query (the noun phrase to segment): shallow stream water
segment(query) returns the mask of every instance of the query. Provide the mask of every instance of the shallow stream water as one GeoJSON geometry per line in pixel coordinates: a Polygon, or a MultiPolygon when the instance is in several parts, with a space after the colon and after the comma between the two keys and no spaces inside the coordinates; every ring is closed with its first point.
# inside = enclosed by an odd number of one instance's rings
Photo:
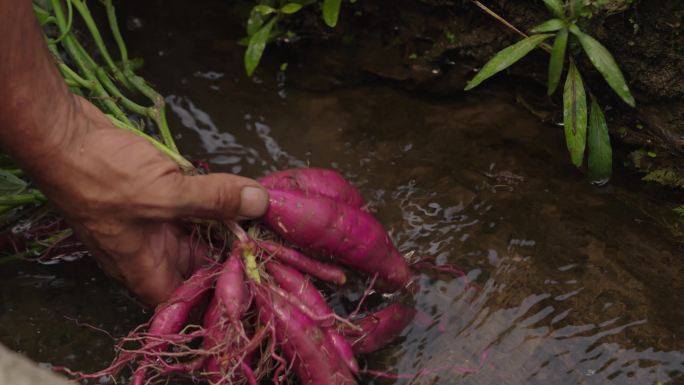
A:
{"type": "MultiPolygon", "coordinates": [[[[412,325],[394,345],[367,358],[363,365],[401,375],[399,380],[364,377],[361,383],[434,384],[649,384],[684,382],[684,261],[681,244],[671,230],[676,219],[662,203],[659,192],[646,188],[619,166],[612,181],[603,187],[592,186],[568,161],[560,127],[543,123],[517,103],[513,87],[492,87],[464,96],[434,98],[371,79],[347,85],[317,63],[291,62],[286,72],[278,71],[283,58],[269,54],[254,79],[247,78],[242,71],[242,49],[235,44],[242,31],[228,4],[209,2],[199,7],[172,1],[129,5],[122,9],[128,20],[130,49],[147,61],[143,73],[167,98],[171,123],[183,153],[197,159],[208,159],[212,169],[256,177],[277,169],[309,165],[336,168],[359,187],[403,253],[436,256],[438,263],[454,263],[467,272],[467,279],[435,274],[421,274],[421,288],[414,305],[440,322],[432,326],[412,325]],[[308,86],[304,78],[324,79],[334,86],[324,92],[308,86]]],[[[85,370],[101,369],[111,360],[113,339],[91,325],[119,337],[149,316],[103,276],[89,259],[55,265],[17,263],[0,268],[0,341],[38,361],[85,370]]]]}

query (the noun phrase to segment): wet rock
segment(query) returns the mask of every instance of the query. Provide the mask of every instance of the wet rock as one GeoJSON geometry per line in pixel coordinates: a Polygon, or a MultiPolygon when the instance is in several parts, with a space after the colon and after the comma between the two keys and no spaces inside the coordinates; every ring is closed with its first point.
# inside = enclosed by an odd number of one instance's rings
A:
{"type": "Polygon", "coordinates": [[[60,377],[46,369],[41,367],[24,357],[0,345],[0,384],[23,385],[35,385],[39,384],[62,385],[70,385],[72,383],[60,377]]]}

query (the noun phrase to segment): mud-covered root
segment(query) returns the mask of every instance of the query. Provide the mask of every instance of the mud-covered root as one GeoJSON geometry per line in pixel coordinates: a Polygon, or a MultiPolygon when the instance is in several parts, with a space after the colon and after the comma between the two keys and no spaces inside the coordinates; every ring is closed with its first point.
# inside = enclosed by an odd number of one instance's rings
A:
{"type": "Polygon", "coordinates": [[[317,323],[290,303],[283,297],[265,285],[256,286],[255,301],[261,323],[273,325],[275,331],[277,343],[284,353],[289,365],[291,365],[301,384],[312,385],[348,385],[357,384],[351,372],[340,358],[335,348],[325,337],[325,332],[319,327],[317,323]]]}
{"type": "Polygon", "coordinates": [[[308,196],[323,196],[348,205],[358,208],[362,207],[364,203],[363,197],[357,189],[347,181],[344,177],[334,170],[318,168],[296,168],[275,172],[263,177],[258,180],[264,186],[271,189],[299,191],[308,196]]]}

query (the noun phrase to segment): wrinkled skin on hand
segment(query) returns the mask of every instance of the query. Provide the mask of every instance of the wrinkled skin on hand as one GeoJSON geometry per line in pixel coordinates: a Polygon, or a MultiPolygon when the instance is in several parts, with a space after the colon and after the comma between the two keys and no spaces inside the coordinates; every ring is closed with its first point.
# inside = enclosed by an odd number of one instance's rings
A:
{"type": "Polygon", "coordinates": [[[118,280],[149,304],[155,304],[165,300],[177,285],[200,265],[204,256],[201,250],[191,250],[189,238],[179,226],[179,219],[192,217],[216,219],[251,218],[262,215],[268,205],[266,192],[253,180],[229,174],[215,174],[200,176],[184,176],[174,162],[157,150],[143,138],[112,126],[107,117],[85,99],[75,97],[70,111],[60,123],[69,127],[60,147],[48,157],[50,166],[37,180],[46,194],[65,216],[81,240],[90,250],[106,273],[118,280]]]}

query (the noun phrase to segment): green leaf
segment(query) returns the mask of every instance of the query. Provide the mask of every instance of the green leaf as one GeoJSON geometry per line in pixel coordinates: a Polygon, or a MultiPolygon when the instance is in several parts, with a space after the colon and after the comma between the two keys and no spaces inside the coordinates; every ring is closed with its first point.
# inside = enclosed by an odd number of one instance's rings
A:
{"type": "Polygon", "coordinates": [[[27,187],[27,183],[13,174],[5,170],[0,169],[0,195],[11,195],[20,193],[24,191],[27,187]]]}
{"type": "Polygon", "coordinates": [[[277,10],[270,6],[261,4],[260,5],[256,5],[253,9],[262,15],[266,16],[267,15],[277,12],[277,10]]]}
{"type": "Polygon", "coordinates": [[[584,0],[570,0],[570,7],[573,19],[577,19],[578,17],[585,16],[586,5],[584,0]]]}
{"type": "Polygon", "coordinates": [[[271,20],[255,33],[251,36],[244,57],[244,62],[247,75],[251,76],[256,68],[261,58],[270,35],[270,33],[278,18],[274,17],[271,20]]]}
{"type": "Polygon", "coordinates": [[[280,12],[284,14],[293,14],[297,12],[302,9],[302,5],[297,3],[289,3],[280,8],[280,12]]]}
{"type": "Polygon", "coordinates": [[[586,95],[581,77],[575,65],[571,61],[564,88],[563,98],[564,112],[564,127],[566,142],[573,164],[578,167],[582,165],[586,141],[587,117],[586,95]]]}
{"type": "Polygon", "coordinates": [[[561,19],[550,19],[536,26],[529,31],[532,33],[537,33],[554,32],[566,27],[566,22],[561,19]]]}
{"type": "Polygon", "coordinates": [[[560,81],[563,69],[565,58],[565,54],[568,38],[568,28],[563,28],[557,33],[551,52],[548,74],[548,82],[547,89],[548,95],[552,95],[555,91],[560,81]]]}
{"type": "Polygon", "coordinates": [[[623,75],[619,67],[610,53],[602,44],[592,37],[578,30],[570,29],[578,38],[584,50],[587,54],[590,60],[595,67],[603,76],[612,89],[622,98],[624,102],[635,108],[635,101],[627,85],[623,75]]]}
{"type": "Polygon", "coordinates": [[[482,68],[466,85],[465,90],[469,90],[475,87],[488,78],[512,65],[553,34],[541,34],[530,36],[500,51],[482,67],[482,68]]]}
{"type": "Polygon", "coordinates": [[[323,18],[326,24],[330,27],[335,27],[338,21],[339,14],[342,0],[324,0],[323,5],[323,18]]]}
{"type": "Polygon", "coordinates": [[[550,12],[556,17],[559,18],[563,18],[564,16],[564,9],[563,5],[562,0],[543,0],[545,5],[550,12]]]}
{"type": "Polygon", "coordinates": [[[253,8],[247,21],[246,31],[248,36],[252,36],[262,27],[265,20],[263,15],[255,9],[253,8]]]}
{"type": "Polygon", "coordinates": [[[596,101],[592,100],[589,123],[588,144],[588,168],[590,180],[604,180],[610,177],[612,169],[612,152],[607,124],[603,113],[596,101]]]}

